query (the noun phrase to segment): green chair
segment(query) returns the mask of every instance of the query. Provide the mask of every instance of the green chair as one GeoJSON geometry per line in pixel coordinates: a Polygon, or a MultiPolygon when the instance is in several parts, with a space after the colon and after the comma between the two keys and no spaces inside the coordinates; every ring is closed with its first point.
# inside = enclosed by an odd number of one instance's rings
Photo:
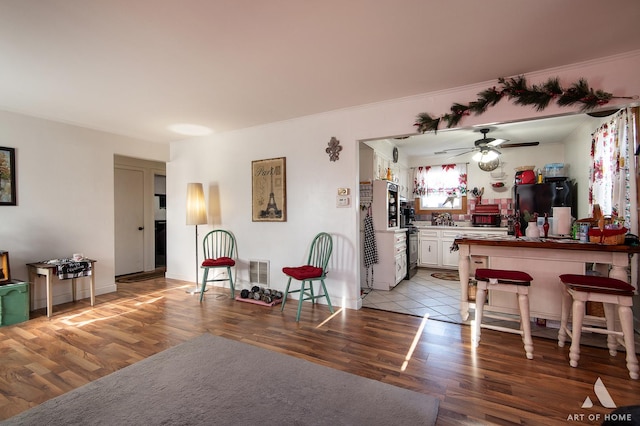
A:
{"type": "Polygon", "coordinates": [[[206,235],[203,241],[203,246],[204,260],[201,266],[204,270],[200,295],[200,301],[202,301],[206,288],[207,282],[214,282],[229,281],[230,285],[231,299],[235,296],[233,277],[231,271],[231,267],[235,266],[235,261],[233,257],[235,253],[235,238],[231,233],[225,230],[213,230],[206,235]],[[221,269],[226,270],[226,277],[208,279],[210,270],[218,270],[221,269]]]}
{"type": "Polygon", "coordinates": [[[281,311],[283,311],[289,293],[300,293],[299,297],[296,321],[299,321],[303,300],[311,300],[313,304],[319,298],[326,298],[331,314],[334,312],[324,281],[327,273],[327,267],[332,251],[332,237],[328,233],[322,232],[316,235],[311,245],[309,256],[306,264],[298,267],[284,267],[282,270],[289,278],[283,297],[281,311]],[[313,285],[314,281],[320,281],[323,293],[319,295],[314,294],[313,285]],[[291,291],[289,290],[292,279],[301,281],[300,289],[291,291]]]}

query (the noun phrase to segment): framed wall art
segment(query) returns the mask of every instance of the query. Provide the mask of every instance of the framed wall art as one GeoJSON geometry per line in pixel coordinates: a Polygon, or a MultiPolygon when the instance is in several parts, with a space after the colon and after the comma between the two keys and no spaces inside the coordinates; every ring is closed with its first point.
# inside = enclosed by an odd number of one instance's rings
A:
{"type": "Polygon", "coordinates": [[[271,159],[252,161],[252,221],[257,222],[286,222],[286,157],[280,157],[271,159]]]}
{"type": "Polygon", "coordinates": [[[16,183],[15,160],[15,148],[0,147],[0,205],[16,205],[16,183]]]}

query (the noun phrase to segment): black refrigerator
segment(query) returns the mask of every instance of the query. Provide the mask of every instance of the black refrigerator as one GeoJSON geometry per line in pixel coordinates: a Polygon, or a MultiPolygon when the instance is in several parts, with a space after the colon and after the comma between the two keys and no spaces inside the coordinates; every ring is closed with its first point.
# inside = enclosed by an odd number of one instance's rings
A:
{"type": "Polygon", "coordinates": [[[539,217],[544,217],[545,212],[552,218],[553,207],[571,207],[571,213],[573,218],[577,217],[576,186],[575,182],[568,180],[559,180],[559,181],[540,183],[542,184],[523,184],[514,186],[514,196],[515,210],[520,212],[520,219],[521,229],[523,234],[529,221],[537,212],[539,217]]]}

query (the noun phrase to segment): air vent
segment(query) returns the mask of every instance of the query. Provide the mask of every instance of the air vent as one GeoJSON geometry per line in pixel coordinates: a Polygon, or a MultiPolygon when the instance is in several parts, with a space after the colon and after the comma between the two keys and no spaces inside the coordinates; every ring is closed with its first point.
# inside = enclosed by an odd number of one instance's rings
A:
{"type": "Polygon", "coordinates": [[[269,261],[265,260],[250,260],[249,267],[249,276],[251,284],[256,284],[262,286],[269,287],[269,261]]]}

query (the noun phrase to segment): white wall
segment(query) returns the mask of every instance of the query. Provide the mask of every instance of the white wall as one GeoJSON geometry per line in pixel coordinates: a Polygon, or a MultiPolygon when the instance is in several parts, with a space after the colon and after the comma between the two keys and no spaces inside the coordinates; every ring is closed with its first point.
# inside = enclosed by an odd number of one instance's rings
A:
{"type": "MultiPolygon", "coordinates": [[[[354,308],[360,307],[358,207],[357,191],[359,179],[358,157],[358,141],[414,133],[414,117],[422,111],[435,115],[447,113],[454,102],[468,102],[477,98],[477,93],[496,83],[492,81],[468,87],[335,111],[283,122],[171,144],[171,161],[167,167],[168,219],[168,276],[192,281],[196,279],[195,264],[194,229],[185,225],[185,195],[187,182],[203,182],[209,189],[209,204],[221,203],[219,214],[210,214],[209,225],[201,227],[201,234],[214,227],[228,229],[236,234],[239,246],[239,279],[247,280],[247,260],[252,259],[266,259],[271,261],[271,288],[282,289],[286,283],[280,268],[303,263],[310,240],[319,230],[334,234],[335,248],[330,268],[328,287],[334,304],[354,308]],[[273,157],[287,157],[287,177],[288,221],[284,223],[252,223],[251,218],[251,161],[273,157]],[[348,186],[353,194],[352,207],[348,209],[336,208],[336,189],[348,186]],[[330,162],[325,150],[332,135],[344,146],[338,162],[330,162]]],[[[571,83],[585,77],[591,85],[621,96],[640,95],[640,81],[635,77],[640,65],[640,51],[588,63],[526,74],[532,84],[558,76],[563,83],[571,83]]],[[[461,125],[467,126],[563,114],[576,110],[551,106],[541,113],[504,101],[480,116],[467,116],[461,125]]],[[[613,105],[630,101],[616,100],[613,105]]]]}
{"type": "MultiPolygon", "coordinates": [[[[9,251],[12,277],[28,280],[26,263],[55,258],[66,257],[79,252],[97,260],[96,269],[96,294],[114,291],[114,153],[164,162],[168,159],[169,147],[97,131],[7,112],[0,111],[0,145],[16,149],[17,206],[0,206],[0,249],[9,251]]],[[[54,304],[71,300],[71,286],[65,282],[54,286],[54,304]]],[[[41,284],[34,288],[32,296],[35,308],[46,306],[45,285],[41,284]]],[[[84,283],[78,297],[88,297],[88,286],[84,283]]]]}

